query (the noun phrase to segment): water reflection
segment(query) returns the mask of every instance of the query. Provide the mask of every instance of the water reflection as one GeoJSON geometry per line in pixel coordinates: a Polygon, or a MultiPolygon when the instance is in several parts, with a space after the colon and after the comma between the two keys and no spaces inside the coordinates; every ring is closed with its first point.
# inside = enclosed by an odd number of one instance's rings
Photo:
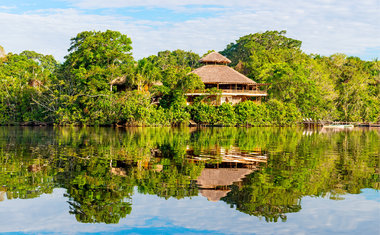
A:
{"type": "Polygon", "coordinates": [[[116,129],[108,128],[34,128],[0,127],[0,201],[7,199],[20,199],[35,198],[52,192],[54,188],[65,188],[69,206],[69,213],[74,215],[77,221],[84,223],[117,223],[132,212],[134,188],[140,193],[154,195],[167,199],[172,198],[178,199],[200,195],[204,196],[210,201],[222,201],[238,211],[274,222],[287,220],[287,214],[301,211],[301,199],[306,196],[327,197],[334,200],[341,200],[346,193],[359,194],[361,189],[368,188],[379,189],[379,130],[370,130],[358,129],[347,132],[331,132],[323,133],[319,130],[308,131],[305,136],[305,130],[296,128],[215,128],[195,129],[147,128],[116,129]]]}

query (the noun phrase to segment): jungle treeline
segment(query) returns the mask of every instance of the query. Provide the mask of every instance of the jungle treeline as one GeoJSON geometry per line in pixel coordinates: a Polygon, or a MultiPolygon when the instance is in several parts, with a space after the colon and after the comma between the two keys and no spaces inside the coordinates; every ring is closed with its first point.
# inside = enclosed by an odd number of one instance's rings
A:
{"type": "MultiPolygon", "coordinates": [[[[198,123],[229,126],[242,125],[262,126],[267,125],[293,125],[307,118],[315,120],[359,122],[380,122],[380,99],[379,94],[380,72],[380,63],[376,58],[372,61],[364,61],[357,57],[349,57],[343,54],[335,54],[330,56],[310,55],[301,50],[301,41],[287,37],[285,31],[269,31],[247,35],[228,45],[221,53],[232,61],[230,66],[259,83],[268,83],[267,89],[268,95],[267,99],[260,103],[246,101],[236,105],[224,104],[220,106],[212,106],[207,101],[209,97],[199,97],[192,106],[187,106],[184,94],[192,90],[206,90],[199,77],[189,72],[202,65],[198,62],[201,56],[193,52],[180,50],[166,51],[136,61],[132,55],[132,41],[128,36],[116,31],[108,30],[104,32],[96,31],[85,31],[72,38],[70,47],[64,61],[60,64],[52,55],[43,55],[33,51],[24,51],[19,54],[7,53],[0,46],[0,125],[8,125],[42,123],[61,125],[112,125],[116,124],[134,126],[166,126],[187,123],[190,118],[198,123]]],[[[211,94],[218,95],[218,90],[209,90],[211,94]]]]}

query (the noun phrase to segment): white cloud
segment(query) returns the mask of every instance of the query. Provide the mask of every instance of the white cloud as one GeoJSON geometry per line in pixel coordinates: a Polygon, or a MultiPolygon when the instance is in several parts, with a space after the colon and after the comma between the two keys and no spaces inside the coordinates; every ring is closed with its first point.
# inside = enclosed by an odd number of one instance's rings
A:
{"type": "Polygon", "coordinates": [[[14,6],[1,6],[0,4],[0,9],[5,10],[9,10],[17,8],[14,6]]]}
{"type": "Polygon", "coordinates": [[[109,8],[132,7],[141,7],[139,6],[148,7],[154,7],[175,9],[178,7],[194,5],[208,5],[227,6],[225,7],[234,6],[251,6],[256,3],[265,2],[264,0],[259,0],[254,3],[250,0],[233,1],[225,0],[188,0],[184,1],[170,0],[162,0],[158,1],[154,0],[146,0],[142,1],[138,0],[110,0],[106,1],[98,0],[80,0],[82,1],[68,0],[74,5],[82,8],[89,9],[109,8]]]}
{"type": "Polygon", "coordinates": [[[303,41],[303,49],[308,53],[313,53],[329,55],[337,52],[360,56],[377,47],[377,51],[371,53],[380,55],[380,45],[379,5],[376,0],[360,1],[360,5],[354,1],[336,1],[332,0],[316,1],[285,1],[261,0],[257,1],[245,0],[240,1],[214,0],[207,1],[201,0],[179,1],[168,0],[162,1],[149,0],[145,1],[130,0],[126,1],[118,0],[105,1],[101,0],[83,0],[81,1],[71,1],[73,5],[83,9],[47,10],[40,12],[30,12],[23,14],[14,14],[0,13],[0,45],[4,46],[7,51],[18,52],[25,50],[34,50],[47,54],[52,54],[61,60],[66,55],[69,44],[69,39],[84,30],[102,30],[109,29],[121,31],[132,38],[135,58],[140,58],[154,54],[162,50],[184,49],[193,51],[202,54],[212,49],[217,50],[223,50],[228,43],[233,42],[244,35],[261,31],[287,29],[287,36],[303,41]],[[204,4],[214,6],[208,10],[214,14],[200,14],[204,17],[190,18],[181,22],[176,22],[145,20],[137,20],[127,16],[84,14],[85,9],[98,8],[114,8],[135,6],[152,8],[159,7],[173,9],[179,12],[186,11],[188,5],[193,5],[190,12],[205,12],[204,4]]]}
{"type": "MultiPolygon", "coordinates": [[[[132,24],[125,23],[125,19],[112,16],[86,15],[74,9],[69,9],[65,10],[55,10],[38,14],[19,14],[0,13],[0,22],[9,22],[7,23],[0,23],[1,32],[0,37],[0,44],[9,52],[20,52],[24,50],[34,50],[41,53],[48,54],[52,54],[61,60],[66,55],[70,43],[70,39],[80,32],[86,30],[103,30],[110,29],[117,30],[134,32],[138,30],[145,30],[149,26],[144,26],[144,22],[135,22],[132,24]]],[[[149,25],[155,25],[154,22],[149,25]]]]}

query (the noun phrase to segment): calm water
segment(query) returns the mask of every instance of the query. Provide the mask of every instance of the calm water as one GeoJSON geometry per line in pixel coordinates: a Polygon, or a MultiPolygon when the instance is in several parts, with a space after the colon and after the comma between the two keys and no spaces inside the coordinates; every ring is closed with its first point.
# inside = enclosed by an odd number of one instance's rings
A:
{"type": "Polygon", "coordinates": [[[380,129],[355,129],[350,131],[308,130],[297,128],[207,128],[203,129],[145,128],[122,129],[104,128],[36,128],[0,127],[0,233],[103,233],[174,234],[178,233],[251,234],[380,234],[380,156],[380,129]]]}

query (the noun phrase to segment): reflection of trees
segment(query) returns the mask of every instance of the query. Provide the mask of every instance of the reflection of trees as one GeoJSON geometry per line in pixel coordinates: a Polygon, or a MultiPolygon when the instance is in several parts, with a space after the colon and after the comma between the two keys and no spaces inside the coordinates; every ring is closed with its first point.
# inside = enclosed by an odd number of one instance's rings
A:
{"type": "Polygon", "coordinates": [[[49,143],[48,133],[33,136],[31,129],[9,128],[1,127],[0,132],[0,202],[5,196],[9,199],[28,199],[38,197],[45,193],[51,193],[56,185],[53,180],[54,170],[49,165],[51,159],[42,157],[40,152],[48,151],[51,149],[41,146],[36,148],[37,141],[34,138],[45,140],[49,143]]]}
{"type": "Polygon", "coordinates": [[[144,171],[144,175],[137,182],[138,189],[140,193],[154,194],[160,197],[163,197],[167,199],[171,197],[174,197],[178,199],[186,197],[198,195],[198,189],[196,186],[195,180],[200,173],[204,166],[200,164],[185,163],[180,165],[174,163],[168,159],[164,159],[160,161],[163,165],[163,169],[160,171],[148,170],[144,171]]]}
{"type": "Polygon", "coordinates": [[[105,188],[91,188],[91,185],[85,185],[80,187],[72,186],[68,189],[66,196],[70,198],[69,202],[70,206],[70,213],[75,215],[77,220],[84,223],[98,223],[102,222],[107,223],[118,223],[120,219],[126,217],[126,215],[131,213],[132,208],[132,204],[126,201],[124,193],[105,188]]]}
{"type": "MultiPolygon", "coordinates": [[[[53,189],[55,185],[50,174],[44,170],[37,172],[31,172],[27,170],[19,168],[26,168],[23,166],[17,164],[10,168],[15,174],[9,174],[9,172],[0,172],[0,183],[3,187],[0,188],[0,192],[4,192],[8,199],[27,199],[39,197],[41,195],[47,193],[52,193],[53,189]]],[[[3,159],[2,160],[0,156],[0,165],[3,159]]]]}
{"type": "Polygon", "coordinates": [[[285,214],[288,213],[297,212],[301,210],[300,201],[301,196],[296,194],[292,191],[283,189],[280,187],[267,187],[270,185],[265,185],[255,180],[256,173],[255,173],[247,178],[245,184],[240,188],[235,185],[231,187],[231,191],[222,200],[229,204],[233,205],[236,209],[247,214],[265,218],[266,222],[277,222],[279,218],[284,222],[287,218],[285,214]]]}
{"type": "Polygon", "coordinates": [[[0,127],[0,199],[6,195],[8,199],[17,198],[33,198],[45,193],[51,193],[54,187],[61,187],[67,189],[65,196],[69,197],[70,213],[75,215],[78,221],[90,223],[98,222],[115,223],[131,212],[131,196],[135,186],[140,193],[152,194],[165,198],[181,198],[198,195],[198,189],[196,180],[204,168],[206,163],[195,163],[185,157],[190,148],[193,155],[199,155],[210,149],[231,149],[236,146],[242,151],[249,152],[255,149],[265,150],[269,161],[256,171],[246,177],[243,182],[222,190],[231,190],[222,200],[244,213],[264,218],[268,221],[286,220],[286,213],[296,212],[301,209],[300,202],[303,196],[328,196],[332,199],[339,199],[344,193],[359,193],[362,188],[379,188],[379,134],[374,131],[358,131],[335,133],[302,135],[302,130],[294,128],[219,128],[198,130],[162,128],[137,128],[131,129],[89,128],[75,129],[65,128],[41,129],[0,127]]]}
{"type": "Polygon", "coordinates": [[[153,128],[151,133],[143,129],[129,129],[125,131],[109,129],[67,129],[63,128],[49,129],[46,133],[37,131],[36,136],[32,128],[21,129],[16,128],[12,129],[0,128],[0,135],[12,140],[12,142],[0,142],[0,150],[6,152],[0,156],[2,165],[0,173],[2,177],[0,183],[7,187],[0,189],[3,195],[6,190],[9,200],[16,197],[23,198],[35,197],[44,193],[51,193],[54,187],[62,187],[67,189],[65,196],[69,198],[70,212],[81,222],[95,222],[116,223],[132,211],[130,197],[133,192],[133,187],[138,185],[138,190],[143,193],[153,194],[166,198],[172,197],[181,198],[198,194],[197,188],[194,182],[203,166],[199,164],[191,164],[184,161],[185,145],[181,144],[188,139],[189,134],[175,129],[163,128],[159,133],[153,128]],[[14,152],[18,152],[19,157],[14,152]]]}
{"type": "Polygon", "coordinates": [[[263,217],[268,221],[277,221],[280,217],[284,222],[286,218],[285,213],[296,212],[301,209],[300,201],[303,196],[327,196],[331,199],[342,199],[341,195],[348,193],[360,193],[360,189],[367,188],[374,188],[379,189],[379,145],[378,147],[379,137],[376,132],[359,131],[346,133],[336,133],[332,136],[321,135],[315,135],[300,139],[295,149],[291,145],[279,152],[275,149],[269,152],[269,158],[267,166],[260,171],[255,172],[246,178],[242,187],[233,186],[230,193],[221,200],[232,205],[238,210],[248,214],[263,217]]]}
{"type": "Polygon", "coordinates": [[[130,178],[111,174],[111,168],[107,159],[104,159],[95,157],[87,160],[82,160],[70,159],[74,162],[75,170],[64,173],[64,177],[62,177],[61,185],[68,190],[65,196],[69,197],[70,213],[75,215],[78,221],[86,223],[97,223],[101,222],[110,223],[118,223],[120,219],[124,217],[132,211],[131,204],[128,200],[133,192],[133,183],[130,178]]]}

